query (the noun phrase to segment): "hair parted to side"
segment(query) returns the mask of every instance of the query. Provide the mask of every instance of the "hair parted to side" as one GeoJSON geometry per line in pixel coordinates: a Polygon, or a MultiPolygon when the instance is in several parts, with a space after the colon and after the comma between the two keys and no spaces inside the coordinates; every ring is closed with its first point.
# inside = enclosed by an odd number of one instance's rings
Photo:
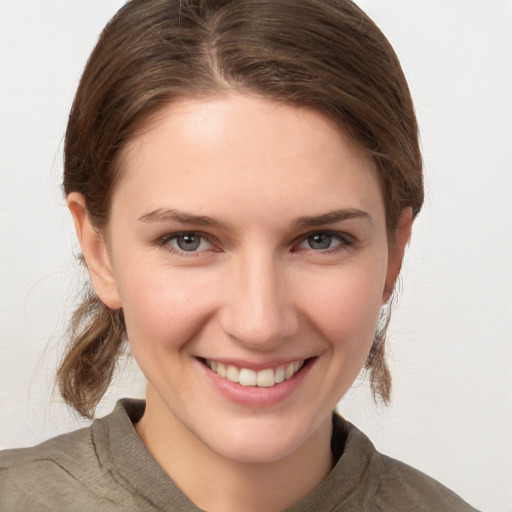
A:
{"type": "MultiPolygon", "coordinates": [[[[104,29],[83,73],[69,117],[64,150],[64,191],[83,193],[88,215],[100,233],[108,223],[110,199],[122,172],[123,149],[163,107],[181,98],[220,95],[236,91],[298,106],[310,107],[330,117],[370,155],[378,168],[386,211],[388,237],[392,245],[400,214],[404,208],[411,207],[415,217],[423,203],[422,167],[416,119],[407,83],[392,47],[379,28],[350,0],[160,0],[131,0],[119,11],[104,29]]],[[[73,316],[68,350],[58,370],[57,379],[63,398],[83,416],[91,417],[112,378],[118,352],[127,339],[122,311],[109,310],[90,290],[73,316]]],[[[389,401],[391,381],[384,353],[387,319],[383,318],[366,364],[375,397],[389,401]]]]}

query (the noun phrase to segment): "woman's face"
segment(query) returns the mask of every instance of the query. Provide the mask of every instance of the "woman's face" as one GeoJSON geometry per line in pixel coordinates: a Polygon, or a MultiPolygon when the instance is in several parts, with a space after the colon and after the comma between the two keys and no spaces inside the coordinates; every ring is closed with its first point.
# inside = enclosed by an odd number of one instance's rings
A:
{"type": "Polygon", "coordinates": [[[247,461],[275,461],[296,451],[329,423],[333,408],[357,376],[371,347],[379,311],[395,278],[400,263],[388,248],[383,201],[374,164],[329,119],[314,111],[247,96],[236,95],[178,102],[165,109],[151,126],[130,144],[124,155],[123,175],[112,197],[111,214],[106,236],[107,257],[104,273],[111,273],[112,287],[108,293],[99,278],[93,276],[97,293],[110,307],[123,307],[132,352],[148,380],[148,410],[223,457],[247,461]]]}

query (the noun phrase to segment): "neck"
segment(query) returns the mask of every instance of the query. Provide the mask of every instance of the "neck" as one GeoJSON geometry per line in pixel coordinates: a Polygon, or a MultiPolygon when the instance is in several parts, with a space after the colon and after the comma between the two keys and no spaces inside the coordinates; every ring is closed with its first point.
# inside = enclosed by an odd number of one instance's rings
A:
{"type": "Polygon", "coordinates": [[[330,446],[332,427],[330,419],[322,424],[317,430],[299,449],[282,459],[270,462],[246,462],[228,459],[214,452],[192,433],[171,414],[162,414],[161,406],[152,394],[148,397],[145,414],[136,425],[136,430],[155,459],[182,491],[199,507],[210,512],[254,512],[264,510],[268,512],[282,511],[314,490],[325,478],[332,467],[332,456],[330,446]]]}

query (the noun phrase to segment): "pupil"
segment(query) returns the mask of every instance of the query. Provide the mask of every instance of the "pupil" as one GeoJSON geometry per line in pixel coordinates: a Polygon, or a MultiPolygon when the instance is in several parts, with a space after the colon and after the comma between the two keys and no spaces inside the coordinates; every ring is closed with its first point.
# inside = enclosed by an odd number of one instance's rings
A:
{"type": "Polygon", "coordinates": [[[316,234],[311,236],[307,238],[311,248],[316,249],[326,249],[330,247],[332,238],[331,235],[325,234],[316,234]]]}
{"type": "Polygon", "coordinates": [[[177,238],[177,244],[180,249],[184,251],[194,251],[199,247],[200,243],[200,237],[193,235],[182,235],[177,238]]]}

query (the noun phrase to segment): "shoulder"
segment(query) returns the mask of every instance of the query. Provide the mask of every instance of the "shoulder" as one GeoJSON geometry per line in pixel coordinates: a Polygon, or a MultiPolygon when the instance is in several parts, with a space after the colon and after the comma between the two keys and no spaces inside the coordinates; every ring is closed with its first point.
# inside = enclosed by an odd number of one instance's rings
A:
{"type": "Polygon", "coordinates": [[[408,504],[409,510],[447,512],[472,512],[477,511],[455,493],[431,477],[401,462],[386,456],[379,454],[382,466],[382,473],[375,497],[375,502],[380,504],[386,510],[385,505],[399,502],[408,504]]]}
{"type": "Polygon", "coordinates": [[[51,510],[56,500],[65,502],[68,496],[80,496],[83,492],[83,481],[87,487],[89,480],[94,479],[94,473],[99,470],[89,427],[49,440],[35,447],[9,450],[0,453],[0,505],[8,510],[20,510],[24,507],[28,510],[51,510]]]}
{"type": "Polygon", "coordinates": [[[119,485],[114,481],[116,477],[105,462],[108,457],[108,429],[105,425],[113,421],[114,414],[94,422],[92,426],[59,436],[34,447],[0,451],[0,510],[20,511],[31,510],[45,511],[50,510],[123,510],[116,505],[116,501],[125,503],[124,498],[125,493],[119,493],[119,485]]]}
{"type": "Polygon", "coordinates": [[[391,510],[395,512],[405,511],[434,512],[473,512],[477,511],[456,494],[434,479],[408,465],[378,452],[368,438],[354,426],[339,417],[335,417],[335,429],[345,428],[346,436],[345,449],[339,463],[343,461],[349,465],[355,465],[360,468],[360,488],[365,490],[366,510],[386,511],[391,510]]]}

